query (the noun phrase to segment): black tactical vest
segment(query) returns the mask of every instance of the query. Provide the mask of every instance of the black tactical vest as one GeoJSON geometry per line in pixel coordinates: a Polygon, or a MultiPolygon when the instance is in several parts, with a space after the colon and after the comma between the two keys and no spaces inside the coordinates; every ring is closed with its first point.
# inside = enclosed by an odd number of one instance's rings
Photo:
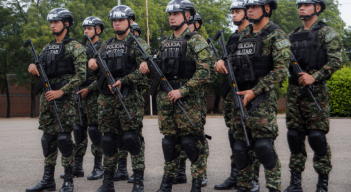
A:
{"type": "Polygon", "coordinates": [[[46,73],[48,78],[58,78],[65,74],[75,74],[75,69],[72,58],[65,58],[65,45],[76,39],[70,38],[63,40],[63,43],[55,43],[55,41],[52,41],[46,48],[43,53],[40,57],[42,60],[44,64],[44,69],[46,73]]]}
{"type": "Polygon", "coordinates": [[[187,42],[191,37],[199,33],[193,32],[189,32],[191,33],[186,34],[184,38],[182,39],[166,40],[162,45],[162,47],[157,59],[157,64],[168,80],[187,79],[191,79],[194,74],[196,70],[196,65],[195,61],[190,61],[186,60],[187,42]]]}
{"type": "MultiPolygon", "coordinates": [[[[272,55],[262,55],[263,49],[262,40],[268,35],[276,29],[280,29],[278,25],[270,25],[267,29],[263,30],[260,34],[252,38],[244,38],[240,40],[237,44],[235,52],[233,59],[233,67],[237,82],[239,87],[241,91],[251,89],[257,85],[259,78],[267,75],[273,68],[273,64],[274,64],[272,55]]],[[[252,29],[251,27],[244,33],[247,34],[252,29]]]]}
{"type": "MultiPolygon", "coordinates": [[[[87,76],[86,74],[86,79],[87,79],[93,75],[90,72],[88,65],[89,60],[93,58],[94,56],[93,50],[86,44],[84,47],[86,48],[87,62],[86,67],[87,73],[86,71],[87,76]]],[[[101,48],[102,43],[99,41],[98,41],[94,43],[94,45],[97,51],[98,50],[101,48]]]]}
{"type": "MultiPolygon", "coordinates": [[[[321,28],[328,25],[320,21],[317,25],[312,28],[312,30],[308,31],[296,32],[301,29],[301,27],[297,28],[290,36],[290,40],[292,44],[291,49],[297,61],[302,69],[308,71],[312,69],[318,70],[322,68],[328,61],[327,52],[323,49],[318,51],[318,33],[321,28]]],[[[294,74],[292,67],[290,65],[289,71],[293,76],[290,77],[290,81],[294,84],[298,85],[297,78],[294,74]]]]}
{"type": "Polygon", "coordinates": [[[228,39],[226,47],[227,49],[228,54],[231,56],[235,56],[235,51],[238,43],[240,39],[241,33],[240,34],[234,33],[228,38],[228,39]]]}

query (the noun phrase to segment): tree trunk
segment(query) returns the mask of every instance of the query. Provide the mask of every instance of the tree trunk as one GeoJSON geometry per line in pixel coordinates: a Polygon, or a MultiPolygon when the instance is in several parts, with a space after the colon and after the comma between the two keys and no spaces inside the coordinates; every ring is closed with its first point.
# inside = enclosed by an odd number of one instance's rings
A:
{"type": "Polygon", "coordinates": [[[33,78],[32,77],[31,88],[31,109],[30,116],[31,118],[35,118],[36,116],[36,97],[35,97],[36,95],[32,92],[35,86],[33,78]]]}
{"type": "Polygon", "coordinates": [[[4,61],[5,61],[4,64],[5,65],[4,68],[5,69],[4,72],[5,84],[6,100],[6,118],[10,118],[10,101],[9,88],[6,74],[7,72],[7,53],[5,50],[4,61]]]}
{"type": "Polygon", "coordinates": [[[215,98],[213,111],[214,113],[218,113],[219,109],[217,108],[219,108],[220,96],[221,95],[216,95],[215,98]]]}

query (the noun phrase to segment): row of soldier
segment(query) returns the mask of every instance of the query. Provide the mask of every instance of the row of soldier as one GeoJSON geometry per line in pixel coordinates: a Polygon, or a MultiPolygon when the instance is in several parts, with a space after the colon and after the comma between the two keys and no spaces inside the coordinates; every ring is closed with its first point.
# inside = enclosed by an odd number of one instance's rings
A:
{"type": "MultiPolygon", "coordinates": [[[[275,151],[274,140],[278,137],[277,114],[277,98],[275,90],[289,75],[286,123],[288,130],[287,139],[291,153],[289,166],[291,173],[290,185],[284,192],[302,192],[301,182],[307,156],[305,145],[306,136],[314,152],[313,165],[318,177],[316,192],[328,192],[329,173],[332,169],[330,148],[326,139],[329,128],[329,92],[325,82],[341,65],[341,45],[339,37],[335,30],[318,20],[318,15],[326,9],[325,0],[297,0],[299,15],[303,25],[288,35],[269,20],[278,5],[277,0],[235,0],[231,5],[233,22],[239,29],[228,38],[226,48],[229,54],[225,57],[215,58],[215,51],[197,31],[201,28],[202,20],[189,0],[173,0],[168,3],[166,11],[169,15],[169,23],[173,31],[172,36],[162,41],[160,50],[155,60],[171,87],[169,90],[162,82],[156,97],[160,131],[164,136],[162,146],[165,160],[163,177],[159,192],[171,192],[173,184],[186,183],[185,165],[186,159],[191,160],[192,192],[199,192],[207,183],[206,165],[209,154],[208,140],[210,137],[203,132],[206,121],[206,105],[204,85],[214,82],[218,73],[228,74],[228,61],[237,61],[231,63],[239,91],[235,93],[229,91],[231,84],[224,79],[222,91],[224,116],[232,152],[230,176],[222,183],[214,186],[214,190],[225,190],[235,188],[241,192],[258,192],[260,187],[258,180],[259,166],[263,164],[266,180],[266,186],[270,192],[281,191],[281,164],[275,151]],[[233,99],[235,94],[241,96],[246,115],[244,123],[233,99]],[[297,73],[292,66],[291,57],[294,55],[303,72],[297,73]],[[316,104],[306,90],[307,86],[312,86],[316,104]],[[244,58],[249,58],[249,63],[245,63],[244,58]],[[184,105],[178,105],[180,100],[184,105]]],[[[87,180],[96,180],[103,177],[103,182],[98,192],[115,192],[114,181],[125,180],[133,184],[133,192],[144,192],[145,144],[142,134],[144,110],[144,100],[140,91],[144,89],[156,90],[160,83],[151,67],[153,62],[149,47],[142,38],[136,38],[136,42],[129,41],[142,33],[136,23],[133,10],[124,4],[111,9],[109,16],[115,35],[103,43],[99,41],[99,36],[104,30],[104,23],[98,17],[88,17],[83,21],[84,33],[93,42],[83,45],[69,36],[69,29],[73,24],[73,16],[68,10],[61,8],[51,10],[47,16],[55,40],[45,46],[39,58],[45,65],[45,72],[49,79],[52,90],[48,91],[44,88],[44,93],[40,98],[39,127],[44,133],[41,139],[45,163],[43,179],[35,186],[26,189],[27,192],[56,190],[54,172],[59,148],[62,155],[62,164],[65,172],[60,176],[64,181],[60,192],[70,192],[74,190],[73,177],[84,177],[83,158],[86,152],[89,134],[94,162],[94,167],[87,180]],[[102,58],[116,82],[109,84],[106,75],[100,67],[102,62],[98,57],[102,58]],[[81,124],[77,116],[76,94],[82,97],[82,119],[81,124]],[[133,175],[129,178],[126,166],[128,151],[131,155],[133,175]],[[118,87],[125,100],[120,100],[112,90],[118,87]],[[58,120],[52,105],[54,100],[59,107],[58,120]],[[93,46],[99,51],[99,56],[93,51],[93,46]],[[71,137],[73,131],[75,145],[71,137]]],[[[28,71],[33,75],[40,75],[37,64],[29,64],[28,71]]],[[[44,85],[39,83],[35,90],[39,92],[44,85]]]]}

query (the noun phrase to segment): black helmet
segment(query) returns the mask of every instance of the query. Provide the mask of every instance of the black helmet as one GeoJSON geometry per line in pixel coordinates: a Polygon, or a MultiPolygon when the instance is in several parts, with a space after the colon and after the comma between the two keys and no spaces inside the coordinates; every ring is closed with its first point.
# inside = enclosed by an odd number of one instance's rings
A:
{"type": "Polygon", "coordinates": [[[139,34],[140,37],[142,33],[141,34],[141,29],[139,25],[135,22],[133,22],[132,27],[131,25],[133,33],[135,31],[137,31],[139,34]]]}
{"type": "MultiPolygon", "coordinates": [[[[189,21],[186,20],[185,14],[185,10],[189,10],[191,16],[195,16],[196,12],[194,5],[188,0],[171,0],[167,5],[165,13],[176,12],[182,12],[184,17],[184,20],[180,25],[176,26],[172,26],[170,27],[174,30],[177,30],[182,27],[185,23],[190,24],[189,21]]],[[[191,20],[193,19],[188,19],[191,20]]]]}
{"type": "Polygon", "coordinates": [[[63,8],[55,8],[50,11],[47,16],[47,21],[56,21],[58,20],[64,22],[62,23],[69,22],[69,27],[68,27],[64,25],[63,29],[59,32],[53,32],[54,35],[60,35],[64,30],[65,29],[69,30],[68,29],[74,22],[74,18],[73,16],[67,9],[63,8]]]}
{"type": "Polygon", "coordinates": [[[296,5],[303,4],[314,4],[314,13],[310,15],[305,16],[301,15],[300,18],[300,19],[304,20],[311,17],[315,15],[317,15],[317,16],[325,10],[326,8],[325,0],[297,0],[296,3],[296,5]],[[317,13],[316,8],[316,3],[319,3],[321,5],[321,9],[320,12],[317,13]]]}
{"type": "Polygon", "coordinates": [[[197,13],[196,14],[194,17],[193,22],[194,20],[194,25],[195,31],[199,31],[200,30],[203,23],[201,16],[197,13]],[[200,24],[198,28],[196,26],[195,20],[196,21],[200,24]]]}
{"type": "Polygon", "coordinates": [[[258,19],[249,19],[250,22],[256,23],[260,22],[263,18],[264,17],[270,17],[273,10],[276,10],[278,6],[277,1],[278,0],[246,0],[245,7],[248,8],[248,6],[253,5],[261,5],[263,11],[263,15],[258,19]],[[266,13],[264,5],[268,3],[271,9],[270,13],[266,13]]]}
{"type": "Polygon", "coordinates": [[[92,39],[97,35],[99,36],[103,31],[104,29],[104,25],[103,21],[99,18],[94,16],[90,16],[90,17],[85,18],[82,24],[83,28],[85,26],[94,26],[95,32],[94,37],[93,35],[92,39]],[[96,25],[100,26],[101,31],[100,34],[97,34],[96,30],[96,25]]]}
{"type": "Polygon", "coordinates": [[[239,25],[246,19],[248,19],[247,14],[247,8],[245,6],[245,0],[236,0],[231,4],[230,9],[230,10],[239,9],[244,9],[245,12],[245,16],[239,21],[234,22],[233,20],[234,25],[239,25]]]}
{"type": "Polygon", "coordinates": [[[127,19],[128,21],[128,26],[126,30],[122,31],[115,31],[117,35],[118,34],[121,35],[127,32],[128,29],[131,28],[130,23],[129,21],[131,20],[135,21],[135,15],[133,10],[129,7],[125,5],[119,5],[112,8],[109,14],[109,19],[127,19]]]}

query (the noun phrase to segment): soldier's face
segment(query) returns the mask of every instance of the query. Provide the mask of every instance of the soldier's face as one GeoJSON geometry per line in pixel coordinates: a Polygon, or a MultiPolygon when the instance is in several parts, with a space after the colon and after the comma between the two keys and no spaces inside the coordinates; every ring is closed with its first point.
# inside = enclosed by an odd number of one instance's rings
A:
{"type": "Polygon", "coordinates": [[[169,22],[170,26],[175,25],[180,25],[184,20],[183,13],[181,12],[170,12],[169,15],[169,22]]]}
{"type": "Polygon", "coordinates": [[[298,5],[299,11],[299,15],[301,16],[310,15],[314,13],[314,4],[300,4],[298,5]]]}
{"type": "Polygon", "coordinates": [[[53,32],[59,32],[63,29],[64,25],[63,27],[63,22],[58,20],[53,20],[55,21],[50,21],[51,25],[50,25],[52,33],[53,32]]]}
{"type": "Polygon", "coordinates": [[[128,25],[128,20],[126,19],[113,19],[112,21],[114,30],[117,31],[123,31],[127,29],[128,25]]]}
{"type": "Polygon", "coordinates": [[[257,19],[263,15],[263,11],[261,6],[259,5],[251,5],[249,6],[248,7],[248,17],[251,19],[257,19]]]}
{"type": "Polygon", "coordinates": [[[137,36],[139,36],[139,32],[138,31],[134,31],[134,35],[137,36]]]}
{"type": "Polygon", "coordinates": [[[191,31],[194,31],[195,29],[193,22],[192,24],[189,24],[188,26],[191,31]]]}
{"type": "Polygon", "coordinates": [[[199,28],[200,27],[200,23],[197,21],[195,21],[196,28],[199,28]]]}
{"type": "Polygon", "coordinates": [[[233,9],[232,12],[233,22],[238,22],[245,17],[245,9],[233,9]]]}
{"type": "Polygon", "coordinates": [[[94,35],[95,33],[95,30],[93,26],[84,26],[85,30],[84,29],[84,34],[88,34],[91,39],[94,35]]]}

